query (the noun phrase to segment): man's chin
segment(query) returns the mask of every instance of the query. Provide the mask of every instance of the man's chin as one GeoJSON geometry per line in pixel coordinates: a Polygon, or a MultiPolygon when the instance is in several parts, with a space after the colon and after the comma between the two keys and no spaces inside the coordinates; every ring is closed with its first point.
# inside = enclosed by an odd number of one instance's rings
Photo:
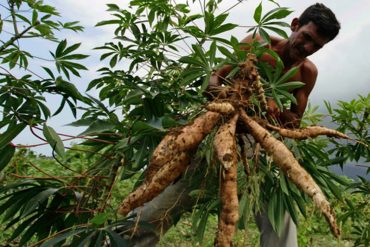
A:
{"type": "Polygon", "coordinates": [[[304,60],[307,56],[303,55],[302,54],[297,52],[293,52],[291,55],[292,60],[296,61],[300,61],[304,60]]]}

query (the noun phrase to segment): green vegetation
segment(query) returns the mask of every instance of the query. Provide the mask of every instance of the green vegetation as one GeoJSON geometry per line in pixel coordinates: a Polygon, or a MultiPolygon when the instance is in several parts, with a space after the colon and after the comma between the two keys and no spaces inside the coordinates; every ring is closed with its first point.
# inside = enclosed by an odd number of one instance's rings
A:
{"type": "MultiPolygon", "coordinates": [[[[228,22],[228,13],[219,12],[218,5],[222,0],[207,0],[196,14],[187,5],[165,0],[132,0],[127,10],[115,4],[107,4],[111,19],[99,22],[96,26],[113,25],[115,39],[96,48],[101,56],[100,75],[89,83],[88,91],[97,90],[98,98],[78,91],[72,80],[88,67],[82,63],[87,56],[79,52],[80,43],[73,44],[62,37],[68,32],[79,32],[84,30],[77,22],[63,22],[55,8],[36,0],[10,0],[1,5],[0,30],[1,35],[0,54],[0,106],[2,115],[0,121],[0,218],[1,246],[127,246],[127,241],[122,236],[138,225],[130,218],[117,215],[117,207],[130,191],[141,183],[153,151],[168,130],[188,122],[201,112],[207,99],[203,95],[212,71],[225,64],[234,65],[233,75],[237,72],[239,63],[245,60],[246,54],[235,37],[225,38],[227,32],[239,26],[228,22]],[[65,147],[62,134],[49,125],[50,118],[61,113],[67,107],[75,118],[78,111],[82,116],[70,125],[87,128],[79,136],[70,137],[81,141],[71,147],[65,147]],[[13,144],[14,138],[27,129],[53,150],[51,158],[37,155],[24,146],[13,144]],[[27,49],[25,42],[46,42],[52,47],[46,58],[27,49]],[[53,113],[45,100],[51,95],[58,97],[59,108],[53,113]],[[37,65],[40,59],[49,65],[32,70],[30,64],[37,65]]],[[[333,204],[343,231],[339,244],[361,246],[369,246],[370,239],[369,200],[370,188],[368,180],[350,181],[329,171],[330,166],[337,165],[343,166],[348,162],[370,162],[369,125],[370,94],[333,106],[327,103],[328,121],[333,122],[336,128],[354,139],[340,142],[332,138],[318,138],[301,141],[284,140],[299,161],[312,176],[333,204]]],[[[235,239],[235,246],[255,246],[258,241],[258,234],[251,218],[255,207],[268,201],[272,224],[279,230],[282,212],[289,211],[293,219],[300,222],[299,240],[302,246],[337,246],[337,241],[330,235],[328,226],[312,207],[309,198],[296,188],[261,151],[261,158],[251,165],[254,173],[247,175],[240,169],[238,177],[241,181],[239,191],[242,199],[240,229],[235,239]]],[[[177,225],[162,240],[161,246],[189,246],[200,241],[199,246],[212,246],[217,216],[220,210],[218,174],[209,137],[202,142],[196,155],[205,161],[200,172],[194,178],[194,194],[199,200],[198,207],[184,216],[177,225]]],[[[262,83],[267,95],[275,100],[282,107],[295,99],[289,92],[301,83],[286,84],[286,79],[294,70],[283,75],[283,65],[277,55],[258,42],[251,44],[250,51],[258,57],[267,52],[277,60],[276,69],[258,64],[263,76],[262,83]]],[[[283,36],[287,34],[281,29],[288,25],[281,20],[292,12],[272,1],[277,6],[273,11],[265,11],[260,4],[256,8],[251,33],[258,33],[269,43],[266,31],[272,30],[283,36]]],[[[302,125],[318,124],[324,118],[311,109],[307,109],[302,125]]],[[[259,109],[258,102],[253,102],[255,109],[259,109]]],[[[235,1],[234,8],[243,2],[235,1]]],[[[143,222],[141,227],[149,227],[143,222]]]]}
{"type": "MultiPolygon", "coordinates": [[[[298,234],[300,246],[338,246],[342,247],[351,246],[355,246],[356,241],[360,244],[356,246],[366,246],[365,242],[370,240],[366,232],[369,228],[370,205],[368,204],[370,192],[370,186],[369,181],[363,180],[353,181],[351,186],[342,195],[342,200],[334,202],[334,208],[341,223],[342,237],[338,240],[332,237],[325,221],[321,215],[316,211],[312,205],[308,205],[306,211],[307,217],[299,216],[299,221],[298,234]]],[[[67,176],[68,172],[63,169],[59,169],[54,159],[50,157],[46,157],[42,155],[38,155],[24,149],[18,151],[13,158],[3,177],[2,184],[9,184],[17,180],[16,174],[32,177],[45,177],[45,174],[41,173],[29,164],[38,164],[38,168],[51,174],[63,176],[67,176]]],[[[213,246],[214,236],[217,229],[217,216],[213,215],[208,218],[208,223],[202,242],[198,242],[196,235],[195,228],[192,222],[192,214],[189,212],[165,235],[161,241],[159,246],[167,247],[176,246],[182,247],[199,246],[213,246]]],[[[235,246],[259,246],[259,232],[252,216],[248,222],[248,226],[244,229],[239,230],[234,239],[235,246]]],[[[134,185],[135,179],[133,178],[117,185],[112,192],[112,198],[109,209],[104,212],[110,217],[114,217],[116,208],[124,196],[128,194],[134,185]]],[[[71,150],[66,153],[68,159],[70,160],[71,168],[77,170],[87,165],[89,162],[84,152],[71,150]]],[[[7,243],[11,246],[18,246],[19,238],[8,243],[8,241],[18,226],[16,225],[4,231],[7,225],[1,224],[0,230],[3,234],[0,238],[0,243],[7,243]]],[[[81,147],[75,146],[74,148],[80,150],[81,147]]],[[[35,238],[30,242],[36,242],[35,238]]],[[[0,218],[4,219],[4,215],[0,218]]]]}

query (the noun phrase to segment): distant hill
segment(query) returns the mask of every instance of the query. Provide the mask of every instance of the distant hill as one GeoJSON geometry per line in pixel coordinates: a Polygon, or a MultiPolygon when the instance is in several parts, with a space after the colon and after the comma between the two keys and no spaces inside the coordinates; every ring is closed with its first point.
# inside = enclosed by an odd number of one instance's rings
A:
{"type": "Polygon", "coordinates": [[[360,166],[351,164],[347,164],[343,166],[343,171],[340,166],[331,166],[329,169],[339,175],[344,175],[353,179],[357,179],[359,175],[360,176],[364,177],[369,180],[370,180],[370,174],[366,174],[367,168],[365,167],[360,166]]]}

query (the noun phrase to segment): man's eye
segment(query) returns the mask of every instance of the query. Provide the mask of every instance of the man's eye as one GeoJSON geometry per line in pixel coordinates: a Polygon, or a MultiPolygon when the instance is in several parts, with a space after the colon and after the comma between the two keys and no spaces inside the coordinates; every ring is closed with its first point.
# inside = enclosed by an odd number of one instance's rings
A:
{"type": "Polygon", "coordinates": [[[305,39],[310,40],[311,40],[311,36],[306,33],[303,33],[305,39]]]}

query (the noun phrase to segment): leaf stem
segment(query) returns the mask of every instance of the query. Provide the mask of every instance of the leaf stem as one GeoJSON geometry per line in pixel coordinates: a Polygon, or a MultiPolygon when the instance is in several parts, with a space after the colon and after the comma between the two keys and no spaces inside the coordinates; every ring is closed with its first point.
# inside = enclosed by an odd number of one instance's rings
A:
{"type": "Polygon", "coordinates": [[[25,29],[20,33],[17,34],[17,33],[10,39],[6,42],[0,47],[0,54],[3,51],[9,46],[19,39],[30,30],[36,26],[40,24],[39,23],[38,21],[33,25],[31,25],[25,29]]]}

